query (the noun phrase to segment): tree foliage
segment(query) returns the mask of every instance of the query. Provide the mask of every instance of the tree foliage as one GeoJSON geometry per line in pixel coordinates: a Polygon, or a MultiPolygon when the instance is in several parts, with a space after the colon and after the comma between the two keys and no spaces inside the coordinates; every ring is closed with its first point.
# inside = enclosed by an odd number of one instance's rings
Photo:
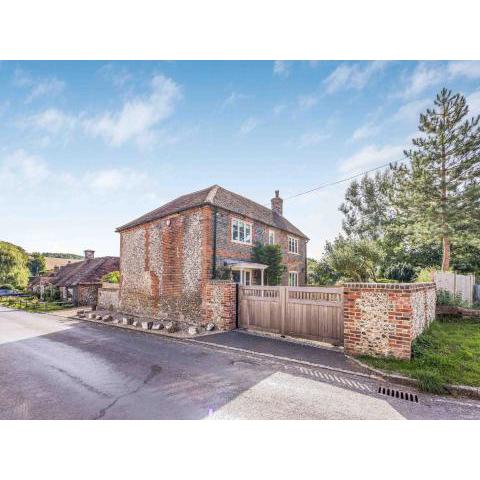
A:
{"type": "Polygon", "coordinates": [[[21,247],[4,241],[0,241],[0,283],[5,284],[10,284],[17,288],[24,288],[27,286],[29,277],[28,262],[28,255],[21,247]]]}
{"type": "Polygon", "coordinates": [[[433,239],[442,243],[442,270],[449,270],[451,262],[451,247],[468,244],[480,248],[480,129],[479,125],[480,116],[468,119],[468,106],[464,97],[444,88],[436,97],[433,108],[420,115],[419,129],[422,135],[412,140],[413,148],[404,152],[409,162],[395,166],[395,189],[393,198],[393,205],[397,212],[395,223],[396,229],[402,229],[412,244],[418,245],[431,243],[433,239]]]}
{"type": "Polygon", "coordinates": [[[342,227],[347,236],[351,236],[375,240],[384,237],[385,228],[393,216],[389,201],[389,197],[392,185],[392,175],[389,170],[382,172],[377,172],[374,176],[364,175],[360,181],[354,180],[347,189],[345,195],[345,199],[339,209],[344,215],[342,222],[342,227]]]}
{"type": "Polygon", "coordinates": [[[116,284],[120,283],[120,271],[112,271],[102,276],[101,280],[104,282],[116,284]]]}
{"type": "Polygon", "coordinates": [[[59,258],[72,259],[77,259],[79,260],[84,258],[83,256],[71,253],[56,253],[48,252],[44,252],[41,254],[45,257],[59,258]]]}
{"type": "Polygon", "coordinates": [[[310,257],[307,261],[307,268],[308,284],[310,285],[323,286],[334,285],[339,279],[340,281],[341,274],[332,269],[328,263],[323,258],[319,261],[310,257]]]}
{"type": "Polygon", "coordinates": [[[264,274],[265,275],[264,280],[267,285],[274,286],[281,284],[282,275],[286,272],[286,266],[282,264],[282,253],[280,245],[265,245],[257,242],[252,251],[252,260],[255,262],[267,265],[269,265],[264,274]]]}
{"type": "Polygon", "coordinates": [[[31,276],[37,276],[43,274],[46,270],[46,263],[44,255],[38,252],[35,252],[30,255],[28,262],[28,266],[31,276]]]}
{"type": "Polygon", "coordinates": [[[371,280],[376,281],[384,258],[384,252],[376,241],[365,239],[355,239],[339,236],[332,242],[326,243],[324,260],[330,268],[341,276],[342,280],[351,281],[366,282],[371,280]]]}

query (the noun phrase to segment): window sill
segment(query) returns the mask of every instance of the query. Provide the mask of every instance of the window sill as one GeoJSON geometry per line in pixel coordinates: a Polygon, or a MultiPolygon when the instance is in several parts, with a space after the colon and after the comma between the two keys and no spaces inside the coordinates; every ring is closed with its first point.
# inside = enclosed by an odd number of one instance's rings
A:
{"type": "Polygon", "coordinates": [[[254,244],[251,242],[244,242],[237,240],[233,240],[232,238],[231,242],[234,243],[242,245],[252,246],[254,244]]]}

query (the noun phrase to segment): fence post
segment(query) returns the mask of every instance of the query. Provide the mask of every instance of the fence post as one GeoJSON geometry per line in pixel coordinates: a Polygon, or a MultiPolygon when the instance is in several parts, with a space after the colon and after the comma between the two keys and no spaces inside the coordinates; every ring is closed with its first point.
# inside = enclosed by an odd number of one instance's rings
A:
{"type": "Polygon", "coordinates": [[[279,297],[280,302],[281,310],[280,308],[281,314],[281,334],[285,335],[286,311],[286,306],[288,294],[288,287],[282,286],[281,288],[280,286],[279,297]]]}

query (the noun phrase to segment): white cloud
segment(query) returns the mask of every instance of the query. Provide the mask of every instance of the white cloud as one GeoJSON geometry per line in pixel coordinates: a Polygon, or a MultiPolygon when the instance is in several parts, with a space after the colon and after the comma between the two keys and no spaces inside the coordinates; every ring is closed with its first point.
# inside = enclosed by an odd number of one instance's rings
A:
{"type": "Polygon", "coordinates": [[[315,106],[318,102],[318,98],[316,95],[310,94],[312,95],[307,95],[299,96],[297,100],[298,102],[299,107],[304,110],[307,110],[315,106]]]}
{"type": "Polygon", "coordinates": [[[375,74],[380,73],[385,67],[385,62],[377,61],[367,62],[365,65],[361,63],[351,64],[340,64],[324,81],[326,93],[331,94],[341,89],[355,89],[359,90],[364,88],[375,74]]]}
{"type": "Polygon", "coordinates": [[[400,161],[403,157],[403,146],[395,145],[376,146],[375,144],[366,146],[356,153],[340,162],[339,169],[342,172],[357,173],[363,170],[373,168],[391,162],[400,161]]]}
{"type": "Polygon", "coordinates": [[[298,148],[304,148],[313,146],[317,145],[322,142],[331,137],[329,134],[322,132],[307,132],[300,136],[298,143],[298,148]]]}
{"type": "Polygon", "coordinates": [[[249,98],[249,96],[241,93],[235,92],[231,92],[231,93],[222,103],[222,109],[233,105],[237,103],[242,100],[249,98]]]}
{"type": "Polygon", "coordinates": [[[476,79],[480,78],[480,61],[454,61],[448,63],[448,73],[453,77],[462,76],[471,79],[476,79]]]}
{"type": "Polygon", "coordinates": [[[108,63],[99,68],[98,73],[103,79],[111,83],[118,88],[122,88],[133,79],[133,76],[125,67],[116,65],[115,63],[108,63]]]}
{"type": "Polygon", "coordinates": [[[54,77],[48,78],[33,78],[25,71],[17,69],[14,75],[14,84],[18,87],[29,89],[29,93],[24,102],[29,103],[39,97],[50,95],[51,96],[60,94],[65,89],[65,82],[62,81],[54,77]]]}
{"type": "Polygon", "coordinates": [[[71,116],[57,109],[51,108],[40,113],[29,116],[19,122],[19,125],[23,127],[28,127],[46,131],[53,134],[57,134],[61,131],[71,129],[77,124],[77,119],[73,116],[71,116]]]}
{"type": "Polygon", "coordinates": [[[391,120],[397,122],[418,123],[420,114],[424,112],[427,107],[432,104],[432,100],[428,98],[418,100],[414,100],[405,104],[400,107],[396,113],[392,116],[391,120]]]}
{"type": "Polygon", "coordinates": [[[290,73],[290,65],[288,62],[284,61],[274,61],[273,70],[274,75],[284,77],[288,77],[290,73]]]}
{"type": "Polygon", "coordinates": [[[285,104],[279,104],[274,106],[273,111],[274,115],[278,115],[282,113],[287,107],[285,104]]]}
{"type": "Polygon", "coordinates": [[[111,169],[104,169],[86,173],[84,181],[94,190],[107,191],[122,189],[124,190],[131,189],[144,185],[147,181],[147,177],[144,173],[140,173],[130,168],[113,168],[111,169]]]}
{"type": "Polygon", "coordinates": [[[403,96],[407,98],[417,95],[426,89],[441,82],[441,81],[445,79],[445,70],[443,66],[423,62],[419,63],[409,78],[405,89],[402,93],[403,96]]]}
{"type": "Polygon", "coordinates": [[[442,64],[431,62],[422,62],[418,64],[411,75],[407,79],[406,86],[402,93],[402,97],[409,98],[414,97],[429,88],[452,80],[456,78],[462,77],[470,79],[480,79],[480,61],[453,61],[446,64],[442,64]]]}
{"type": "Polygon", "coordinates": [[[129,141],[134,141],[139,145],[144,145],[151,142],[154,136],[154,128],[161,122],[170,116],[173,112],[177,103],[181,97],[180,87],[172,80],[162,75],[157,75],[152,79],[150,95],[145,97],[137,97],[125,102],[122,108],[116,112],[106,112],[94,118],[85,119],[83,123],[86,133],[96,137],[101,137],[112,146],[119,146],[129,141]]]}
{"type": "Polygon", "coordinates": [[[355,130],[352,135],[352,140],[355,141],[359,141],[376,135],[380,130],[380,126],[372,123],[367,123],[367,124],[360,127],[355,130]]]}
{"type": "Polygon", "coordinates": [[[247,135],[253,131],[259,124],[259,120],[253,117],[250,117],[241,124],[239,131],[239,135],[243,136],[247,135]]]}
{"type": "Polygon", "coordinates": [[[39,156],[29,154],[24,149],[20,149],[8,154],[0,164],[0,183],[4,186],[1,188],[26,188],[43,182],[49,177],[51,173],[46,162],[39,156]]]}
{"type": "Polygon", "coordinates": [[[480,114],[480,90],[474,92],[467,97],[467,103],[469,107],[469,114],[474,116],[480,114]]]}

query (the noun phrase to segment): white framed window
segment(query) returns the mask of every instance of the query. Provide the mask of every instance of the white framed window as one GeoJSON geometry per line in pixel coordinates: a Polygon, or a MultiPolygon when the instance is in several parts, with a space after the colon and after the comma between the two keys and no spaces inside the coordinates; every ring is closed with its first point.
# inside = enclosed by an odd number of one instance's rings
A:
{"type": "Polygon", "coordinates": [[[238,219],[234,218],[232,221],[232,241],[235,242],[247,244],[252,244],[252,233],[253,227],[251,223],[238,219]]]}
{"type": "Polygon", "coordinates": [[[298,239],[294,237],[288,236],[288,252],[291,253],[295,254],[299,254],[299,244],[298,239]]]}
{"type": "Polygon", "coordinates": [[[290,273],[289,271],[289,279],[288,283],[290,287],[297,287],[298,285],[298,272],[291,271],[290,273]]]}
{"type": "Polygon", "coordinates": [[[275,244],[275,232],[273,230],[269,230],[268,237],[268,244],[271,245],[275,244]]]}

